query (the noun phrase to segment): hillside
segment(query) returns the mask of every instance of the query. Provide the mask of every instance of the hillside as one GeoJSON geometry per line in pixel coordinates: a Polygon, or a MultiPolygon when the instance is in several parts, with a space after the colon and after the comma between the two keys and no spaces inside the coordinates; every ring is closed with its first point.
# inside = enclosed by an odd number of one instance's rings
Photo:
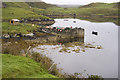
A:
{"type": "Polygon", "coordinates": [[[36,11],[35,10],[39,8],[42,8],[40,9],[45,8],[51,7],[54,5],[47,4],[43,2],[33,2],[35,3],[31,2],[32,3],[28,2],[30,3],[20,2],[4,2],[3,4],[2,2],[3,8],[2,7],[2,12],[3,16],[2,14],[3,20],[4,21],[5,20],[9,20],[13,18],[21,19],[24,18],[39,18],[43,19],[47,18],[48,20],[48,17],[40,15],[39,14],[41,13],[36,13],[36,11]],[[30,8],[31,5],[32,8],[30,8]]]}
{"type": "Polygon", "coordinates": [[[79,8],[117,8],[117,6],[115,7],[114,6],[119,3],[102,3],[96,2],[98,3],[91,3],[87,5],[81,6],[79,8]]]}
{"type": "Polygon", "coordinates": [[[91,16],[91,14],[100,14],[108,16],[114,16],[112,15],[117,16],[118,14],[118,9],[117,4],[119,3],[92,3],[87,5],[81,6],[78,8],[65,8],[59,7],[61,8],[57,7],[59,8],[55,7],[51,7],[49,8],[44,12],[48,13],[49,11],[49,14],[57,14],[55,15],[60,14],[66,15],[75,14],[79,16],[91,16]]]}
{"type": "Polygon", "coordinates": [[[48,4],[44,2],[25,2],[30,6],[36,8],[40,8],[45,9],[51,7],[58,7],[56,5],[48,4]]]}
{"type": "Polygon", "coordinates": [[[79,7],[79,9],[88,11],[85,13],[88,13],[88,15],[93,14],[102,14],[108,16],[117,16],[118,14],[118,7],[115,7],[116,4],[119,4],[117,3],[93,3],[83,6],[79,7]]]}
{"type": "Polygon", "coordinates": [[[42,8],[45,9],[43,8],[54,7],[58,7],[56,5],[48,4],[44,2],[4,2],[2,3],[3,7],[14,7],[25,8],[29,8],[30,6],[33,7],[38,8],[42,8]]]}
{"type": "Polygon", "coordinates": [[[48,71],[39,63],[27,57],[21,56],[15,56],[8,54],[2,54],[2,77],[5,78],[58,78],[48,73],[48,71]]]}
{"type": "Polygon", "coordinates": [[[68,15],[75,14],[79,16],[91,16],[91,14],[97,14],[97,15],[99,14],[107,16],[117,16],[118,14],[118,3],[93,3],[86,5],[78,7],[80,8],[75,7],[77,8],[72,7],[74,8],[68,8],[58,7],[54,5],[49,4],[42,2],[26,2],[28,3],[23,2],[19,3],[21,2],[7,2],[9,3],[4,3],[7,5],[3,6],[7,8],[3,8],[3,19],[9,19],[13,17],[14,18],[22,18],[37,17],[48,18],[43,16],[43,17],[40,15],[49,15],[47,14],[56,15],[68,15]]]}
{"type": "Polygon", "coordinates": [[[58,7],[67,8],[72,8],[73,7],[74,8],[82,6],[83,5],[57,5],[58,7]]]}
{"type": "MultiPolygon", "coordinates": [[[[20,19],[18,20],[27,19],[32,19],[30,18],[35,19],[42,19],[40,20],[44,19],[42,20],[47,19],[49,19],[49,17],[44,16],[40,14],[40,12],[35,11],[37,10],[41,11],[41,9],[37,8],[34,7],[30,8],[29,4],[28,4],[24,2],[5,2],[1,4],[3,5],[2,9],[2,22],[3,20],[2,25],[2,27],[3,31],[2,29],[3,34],[7,34],[8,32],[11,33],[17,32],[18,33],[25,33],[23,34],[31,33],[27,31],[31,31],[31,32],[37,28],[36,24],[33,28],[32,24],[26,24],[26,25],[23,23],[18,24],[20,25],[10,25],[9,22],[11,19],[20,19]]],[[[42,3],[40,4],[46,4],[44,3],[40,2],[42,3]]]]}
{"type": "Polygon", "coordinates": [[[111,16],[118,16],[118,13],[120,13],[118,9],[118,4],[120,3],[93,3],[86,5],[78,7],[71,7],[73,8],[69,7],[67,8],[59,7],[55,5],[49,4],[42,2],[7,2],[3,3],[2,13],[3,21],[8,21],[13,18],[21,19],[26,18],[37,18],[46,19],[50,18],[42,15],[63,15],[73,17],[73,14],[76,14],[77,18],[81,18],[83,15],[83,17],[86,16],[98,15],[111,16]]]}
{"type": "Polygon", "coordinates": [[[2,9],[2,15],[3,21],[6,20],[14,19],[15,18],[19,19],[32,18],[39,18],[43,19],[48,18],[48,17],[40,15],[37,14],[32,11],[33,10],[21,8],[15,7],[9,7],[7,8],[2,9]]]}
{"type": "Polygon", "coordinates": [[[2,4],[3,8],[13,7],[24,8],[28,9],[29,7],[29,5],[24,2],[3,2],[2,4]]]}

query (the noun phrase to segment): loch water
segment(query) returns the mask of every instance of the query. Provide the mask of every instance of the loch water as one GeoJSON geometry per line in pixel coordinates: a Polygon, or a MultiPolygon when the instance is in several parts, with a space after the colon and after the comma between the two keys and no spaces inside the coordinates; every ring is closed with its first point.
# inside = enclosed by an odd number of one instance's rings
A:
{"type": "MultiPolygon", "coordinates": [[[[65,52],[59,52],[59,50],[63,47],[60,45],[41,45],[34,49],[35,52],[38,52],[47,56],[51,58],[56,65],[57,63],[57,67],[62,69],[61,72],[64,73],[64,72],[69,74],[80,73],[84,76],[87,77],[87,74],[92,75],[99,75],[103,77],[104,78],[117,78],[118,76],[118,26],[115,24],[111,22],[92,22],[84,20],[76,19],[55,19],[55,23],[51,26],[56,27],[70,27],[74,28],[76,27],[80,27],[84,29],[84,43],[89,43],[93,45],[98,45],[102,46],[102,49],[89,48],[85,48],[85,52],[82,52],[82,51],[78,53],[73,52],[69,53],[65,52]],[[44,50],[41,50],[37,48],[44,48],[44,50]],[[91,33],[96,32],[97,32],[97,35],[91,33]],[[56,48],[57,47],[59,48],[56,48]]],[[[72,49],[71,47],[70,49],[72,49]]]]}

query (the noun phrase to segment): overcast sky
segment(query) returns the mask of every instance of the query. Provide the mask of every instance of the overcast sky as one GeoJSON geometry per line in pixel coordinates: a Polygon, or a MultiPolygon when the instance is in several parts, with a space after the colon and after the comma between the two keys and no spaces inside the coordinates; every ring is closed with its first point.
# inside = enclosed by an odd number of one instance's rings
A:
{"type": "Polygon", "coordinates": [[[83,5],[88,4],[94,2],[101,2],[108,3],[119,2],[120,0],[41,0],[47,3],[54,4],[64,4],[64,5],[68,4],[72,5],[70,4],[76,5],[74,4],[79,5],[83,5]]]}

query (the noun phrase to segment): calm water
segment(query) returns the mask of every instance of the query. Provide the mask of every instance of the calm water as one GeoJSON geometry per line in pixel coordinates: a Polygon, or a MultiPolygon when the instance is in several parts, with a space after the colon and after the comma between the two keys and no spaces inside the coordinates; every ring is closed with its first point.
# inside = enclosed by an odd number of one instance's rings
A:
{"type": "Polygon", "coordinates": [[[70,74],[77,73],[81,73],[84,75],[82,76],[87,76],[87,74],[92,75],[100,75],[105,78],[117,78],[118,76],[118,26],[113,23],[109,22],[99,23],[91,22],[83,20],[75,19],[66,19],[69,21],[65,21],[64,19],[55,19],[56,23],[51,26],[57,27],[55,26],[62,27],[80,27],[85,29],[85,33],[84,42],[86,43],[90,43],[94,45],[100,45],[104,48],[102,49],[97,49],[89,48],[85,48],[85,52],[76,53],[74,52],[69,53],[63,52],[62,53],[58,51],[62,48],[60,45],[53,46],[47,45],[39,46],[37,47],[39,48],[34,48],[34,51],[39,52],[46,55],[52,59],[57,65],[58,68],[62,68],[63,70],[60,72],[65,72],[70,74]],[[92,34],[92,31],[98,32],[98,34],[97,36],[92,34]],[[40,48],[42,48],[46,50],[37,49],[40,48]],[[76,23],[73,23],[73,21],[76,21],[76,23]]]}

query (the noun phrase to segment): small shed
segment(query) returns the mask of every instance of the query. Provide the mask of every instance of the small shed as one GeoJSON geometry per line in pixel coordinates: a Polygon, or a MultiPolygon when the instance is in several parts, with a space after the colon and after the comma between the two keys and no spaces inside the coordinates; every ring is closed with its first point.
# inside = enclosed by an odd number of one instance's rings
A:
{"type": "Polygon", "coordinates": [[[11,25],[15,25],[19,24],[19,20],[17,19],[14,19],[10,20],[10,22],[11,25]]]}

